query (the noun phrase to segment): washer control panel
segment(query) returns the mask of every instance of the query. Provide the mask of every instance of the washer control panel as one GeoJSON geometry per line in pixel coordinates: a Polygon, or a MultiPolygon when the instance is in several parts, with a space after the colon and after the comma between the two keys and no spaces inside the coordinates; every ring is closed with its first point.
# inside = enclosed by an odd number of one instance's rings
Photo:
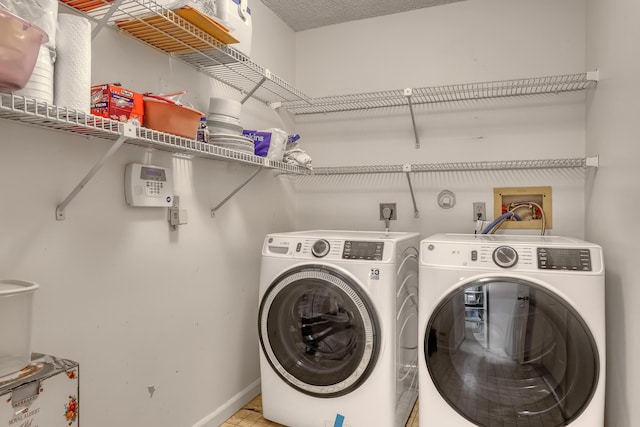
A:
{"type": "Polygon", "coordinates": [[[366,241],[350,241],[345,241],[342,257],[343,259],[368,260],[382,260],[384,246],[384,242],[366,241]]]}
{"type": "Polygon", "coordinates": [[[591,260],[591,254],[589,249],[573,248],[553,248],[537,247],[538,268],[550,270],[567,270],[592,271],[591,260]]]}
{"type": "Polygon", "coordinates": [[[573,246],[569,244],[560,244],[553,241],[549,242],[544,242],[553,238],[540,238],[541,242],[526,242],[523,237],[514,236],[510,242],[507,238],[496,239],[492,241],[484,236],[476,241],[469,237],[470,242],[456,240],[448,241],[434,241],[424,240],[421,244],[420,256],[421,266],[438,267],[448,267],[460,269],[501,270],[512,272],[561,272],[565,274],[604,274],[602,249],[597,245],[579,241],[573,246]]]}

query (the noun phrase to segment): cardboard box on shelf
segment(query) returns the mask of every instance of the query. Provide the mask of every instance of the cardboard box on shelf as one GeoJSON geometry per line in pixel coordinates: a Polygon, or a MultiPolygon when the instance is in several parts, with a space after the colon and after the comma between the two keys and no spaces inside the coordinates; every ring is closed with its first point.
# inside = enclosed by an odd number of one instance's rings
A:
{"type": "Polygon", "coordinates": [[[144,109],[143,95],[139,93],[123,88],[115,84],[104,84],[91,87],[91,114],[123,122],[136,121],[140,126],[143,123],[144,109]]]}

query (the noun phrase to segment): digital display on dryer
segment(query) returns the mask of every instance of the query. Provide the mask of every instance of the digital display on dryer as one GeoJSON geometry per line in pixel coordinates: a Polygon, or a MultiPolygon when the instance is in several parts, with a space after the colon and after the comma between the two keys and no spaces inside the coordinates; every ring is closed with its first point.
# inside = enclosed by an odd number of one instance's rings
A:
{"type": "Polygon", "coordinates": [[[342,258],[345,259],[378,260],[382,260],[384,244],[383,242],[357,241],[345,241],[342,258]]]}

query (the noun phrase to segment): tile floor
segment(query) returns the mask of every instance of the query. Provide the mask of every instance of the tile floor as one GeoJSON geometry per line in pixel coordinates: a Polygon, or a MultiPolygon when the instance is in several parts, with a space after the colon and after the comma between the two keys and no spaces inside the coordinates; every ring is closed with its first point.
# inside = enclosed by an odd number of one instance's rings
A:
{"type": "MultiPolygon", "coordinates": [[[[261,395],[259,395],[247,404],[240,410],[222,424],[220,427],[287,427],[280,424],[269,421],[262,417],[262,404],[261,395]]],[[[416,403],[405,427],[418,427],[418,404],[416,403]]]]}

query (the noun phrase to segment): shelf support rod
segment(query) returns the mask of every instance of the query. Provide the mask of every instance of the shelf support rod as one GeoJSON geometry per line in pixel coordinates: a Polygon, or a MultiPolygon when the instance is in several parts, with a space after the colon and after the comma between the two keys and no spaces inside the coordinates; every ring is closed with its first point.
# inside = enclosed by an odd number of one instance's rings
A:
{"type": "Polygon", "coordinates": [[[123,0],[116,0],[111,6],[109,10],[101,19],[97,24],[95,28],[92,30],[91,37],[92,41],[96,37],[101,30],[106,24],[116,10],[118,10],[123,0]]]}
{"type": "Polygon", "coordinates": [[[245,181],[237,187],[226,197],[216,206],[211,210],[211,217],[215,219],[216,211],[219,210],[229,200],[238,192],[259,174],[262,170],[264,166],[259,166],[251,176],[245,181]]]}
{"type": "Polygon", "coordinates": [[[262,86],[267,79],[271,79],[271,72],[267,69],[265,69],[265,74],[261,79],[245,96],[239,103],[244,104],[248,99],[252,97],[255,92],[262,86]]]}
{"type": "Polygon", "coordinates": [[[63,202],[56,207],[56,220],[61,221],[65,220],[65,209],[77,195],[87,184],[99,170],[113,155],[122,145],[126,140],[136,135],[136,128],[134,125],[124,122],[123,133],[103,156],[93,167],[80,182],[63,201],[63,202]]]}
{"type": "Polygon", "coordinates": [[[414,192],[410,175],[411,169],[411,164],[403,164],[402,168],[404,173],[405,173],[408,183],[411,197],[414,209],[414,218],[419,218],[420,216],[416,201],[414,192]]]}
{"type": "Polygon", "coordinates": [[[412,89],[410,88],[405,88],[404,91],[404,95],[407,99],[408,104],[411,116],[412,124],[415,137],[415,148],[418,149],[420,148],[420,142],[417,129],[414,112],[413,105],[411,99],[412,93],[412,89]]]}

